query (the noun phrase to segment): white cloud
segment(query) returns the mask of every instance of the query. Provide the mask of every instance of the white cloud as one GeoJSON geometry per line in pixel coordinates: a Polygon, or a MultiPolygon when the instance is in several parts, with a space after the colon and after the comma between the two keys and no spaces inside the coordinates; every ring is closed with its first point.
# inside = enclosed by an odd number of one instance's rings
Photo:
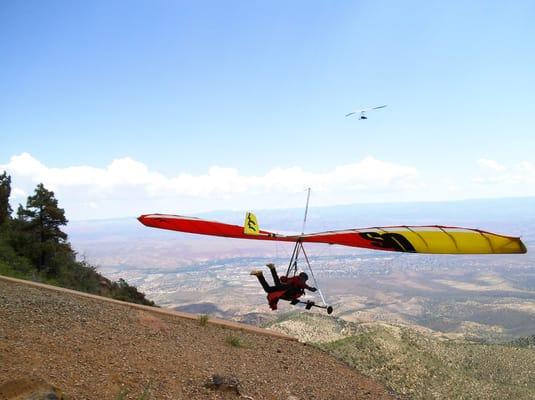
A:
{"type": "Polygon", "coordinates": [[[524,161],[517,164],[513,172],[512,178],[514,182],[530,185],[535,185],[535,163],[524,161]]]}
{"type": "Polygon", "coordinates": [[[170,213],[194,213],[218,209],[254,209],[302,207],[305,201],[304,189],[310,186],[313,190],[312,204],[319,206],[365,202],[447,200],[480,197],[535,196],[535,164],[527,161],[508,166],[493,160],[481,159],[477,161],[478,169],[473,176],[448,176],[421,173],[412,166],[384,161],[369,156],[357,162],[332,167],[326,171],[316,172],[308,171],[298,166],[285,168],[274,167],[262,174],[252,175],[234,168],[215,166],[210,166],[204,174],[195,175],[184,171],[170,177],[151,169],[143,163],[128,157],[113,160],[107,167],[79,166],[60,168],[45,165],[27,152],[11,157],[8,163],[0,166],[0,171],[5,170],[11,175],[13,184],[12,201],[14,209],[19,202],[24,204],[26,196],[32,193],[36,185],[41,182],[49,189],[53,191],[70,219],[84,219],[129,216],[155,212],[170,213]]]}
{"type": "Polygon", "coordinates": [[[12,199],[21,200],[25,199],[28,196],[26,192],[20,188],[16,187],[13,187],[11,191],[11,197],[12,199]]]}
{"type": "Polygon", "coordinates": [[[499,173],[500,172],[506,171],[506,167],[493,160],[487,159],[479,159],[478,161],[478,165],[482,168],[487,169],[491,171],[499,173]]]}
{"type": "Polygon", "coordinates": [[[89,218],[128,215],[148,211],[152,212],[165,209],[177,212],[187,209],[198,211],[221,208],[240,208],[252,205],[265,208],[298,206],[302,203],[302,192],[305,187],[312,187],[316,195],[317,204],[331,204],[369,200],[385,191],[402,193],[417,185],[418,171],[412,167],[379,160],[372,157],[367,157],[356,163],[337,166],[328,171],[318,173],[306,171],[300,167],[274,168],[261,175],[247,175],[234,168],[211,166],[205,174],[195,175],[184,172],[170,177],[149,169],[147,165],[127,157],[114,160],[104,168],[88,166],[75,166],[60,168],[46,166],[27,152],[12,157],[8,163],[0,166],[0,170],[7,170],[16,186],[12,200],[23,202],[23,197],[34,190],[36,184],[41,182],[48,188],[55,191],[60,203],[76,218],[89,218]]]}
{"type": "Polygon", "coordinates": [[[473,180],[474,182],[482,184],[499,184],[507,186],[508,185],[526,185],[530,186],[535,184],[535,164],[528,161],[523,161],[510,166],[505,166],[493,160],[485,159],[478,160],[479,173],[473,180]]]}

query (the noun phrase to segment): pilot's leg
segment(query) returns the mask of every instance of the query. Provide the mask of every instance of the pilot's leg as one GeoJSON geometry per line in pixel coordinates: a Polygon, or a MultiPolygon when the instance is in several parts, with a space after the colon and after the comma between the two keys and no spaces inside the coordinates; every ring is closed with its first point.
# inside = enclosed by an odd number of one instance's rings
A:
{"type": "Polygon", "coordinates": [[[278,290],[276,287],[270,287],[264,277],[262,271],[253,271],[249,274],[255,276],[259,279],[258,280],[262,286],[266,293],[270,293],[275,291],[278,290]]]}
{"type": "Polygon", "coordinates": [[[267,264],[267,266],[270,270],[274,281],[274,286],[281,286],[281,283],[276,269],[275,265],[270,263],[271,264],[267,264]]]}

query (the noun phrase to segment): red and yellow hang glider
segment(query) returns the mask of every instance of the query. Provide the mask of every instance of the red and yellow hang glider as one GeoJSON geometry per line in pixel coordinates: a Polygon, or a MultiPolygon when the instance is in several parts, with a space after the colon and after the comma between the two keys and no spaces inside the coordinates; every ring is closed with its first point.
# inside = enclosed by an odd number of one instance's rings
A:
{"type": "Polygon", "coordinates": [[[146,226],[189,233],[233,238],[259,240],[294,242],[295,246],[286,273],[286,277],[297,274],[297,261],[300,253],[304,255],[305,260],[324,304],[319,305],[312,301],[305,302],[297,300],[291,301],[292,305],[303,303],[308,311],[312,306],[326,309],[328,314],[333,313],[333,307],[327,304],[314,275],[302,243],[325,243],[378,250],[417,253],[438,254],[505,254],[526,253],[526,248],[520,238],[496,234],[476,229],[440,226],[397,226],[342,230],[296,235],[283,235],[259,229],[256,217],[251,213],[247,213],[243,226],[234,225],[191,217],[157,214],[142,215],[137,219],[146,226]]]}
{"type": "Polygon", "coordinates": [[[191,217],[173,215],[155,214],[142,215],[137,219],[146,226],[189,233],[245,239],[309,243],[324,243],[379,250],[416,253],[439,254],[504,254],[527,253],[526,247],[519,238],[492,233],[476,229],[440,226],[403,226],[375,227],[359,229],[352,229],[295,235],[283,235],[258,229],[257,221],[253,214],[248,212],[244,226],[234,225],[191,217]]]}

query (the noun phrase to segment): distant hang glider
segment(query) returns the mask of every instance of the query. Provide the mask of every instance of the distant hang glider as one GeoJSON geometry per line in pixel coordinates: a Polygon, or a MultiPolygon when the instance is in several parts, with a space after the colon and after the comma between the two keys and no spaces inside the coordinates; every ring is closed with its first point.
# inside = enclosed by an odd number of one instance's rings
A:
{"type": "Polygon", "coordinates": [[[378,250],[415,253],[438,254],[504,254],[527,253],[526,248],[520,238],[492,233],[476,229],[440,226],[403,226],[375,227],[321,232],[298,235],[283,235],[258,229],[256,219],[251,233],[245,233],[244,226],[235,225],[189,217],[175,215],[153,214],[139,216],[139,221],[147,226],[157,228],[197,234],[243,239],[309,243],[323,243],[378,250]]]}
{"type": "Polygon", "coordinates": [[[345,115],[347,117],[348,117],[355,114],[360,114],[359,119],[362,120],[368,119],[366,115],[366,112],[378,109],[384,108],[388,105],[382,105],[380,106],[365,108],[353,111],[345,115]]]}

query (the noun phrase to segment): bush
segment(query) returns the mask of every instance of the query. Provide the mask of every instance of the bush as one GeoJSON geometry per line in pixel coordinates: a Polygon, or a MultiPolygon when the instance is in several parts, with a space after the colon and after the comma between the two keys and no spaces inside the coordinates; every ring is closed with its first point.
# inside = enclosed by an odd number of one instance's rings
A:
{"type": "Polygon", "coordinates": [[[202,326],[206,326],[209,320],[209,316],[205,314],[200,314],[198,317],[199,324],[202,326]]]}
{"type": "Polygon", "coordinates": [[[30,261],[26,258],[18,255],[11,246],[5,242],[1,237],[0,239],[0,264],[2,264],[2,267],[0,267],[1,274],[14,277],[22,278],[31,279],[34,269],[30,261]]]}
{"type": "Polygon", "coordinates": [[[241,338],[231,335],[226,337],[226,342],[230,345],[234,347],[246,347],[246,345],[241,338]]]}

